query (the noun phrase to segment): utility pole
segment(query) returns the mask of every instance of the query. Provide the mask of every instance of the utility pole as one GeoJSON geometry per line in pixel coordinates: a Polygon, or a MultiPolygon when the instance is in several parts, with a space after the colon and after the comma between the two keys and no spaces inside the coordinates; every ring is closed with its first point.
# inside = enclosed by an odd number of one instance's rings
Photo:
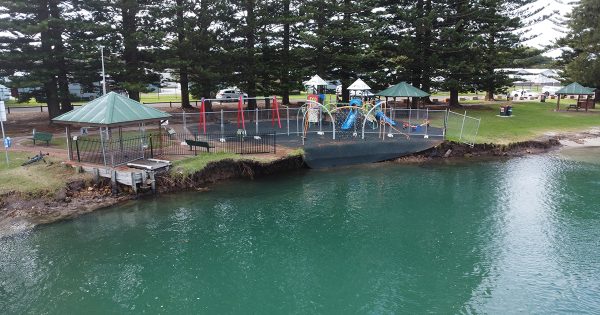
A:
{"type": "Polygon", "coordinates": [[[102,79],[103,95],[107,94],[106,93],[106,85],[105,72],[104,59],[103,50],[104,46],[99,46],[99,47],[101,51],[101,55],[102,73],[102,79]]]}

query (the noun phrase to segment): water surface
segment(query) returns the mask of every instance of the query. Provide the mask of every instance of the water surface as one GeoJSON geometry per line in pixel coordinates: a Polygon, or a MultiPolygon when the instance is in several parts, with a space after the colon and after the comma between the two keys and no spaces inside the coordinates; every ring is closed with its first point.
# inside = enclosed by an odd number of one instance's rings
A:
{"type": "Polygon", "coordinates": [[[385,314],[390,313],[599,313],[600,305],[600,163],[595,162],[600,150],[587,148],[550,155],[531,156],[498,161],[418,166],[380,164],[323,171],[301,171],[277,178],[228,182],[215,186],[211,192],[179,194],[138,201],[87,215],[72,221],[45,226],[28,233],[0,240],[0,309],[9,314],[126,313],[206,313],[210,314],[333,313],[385,314]]]}

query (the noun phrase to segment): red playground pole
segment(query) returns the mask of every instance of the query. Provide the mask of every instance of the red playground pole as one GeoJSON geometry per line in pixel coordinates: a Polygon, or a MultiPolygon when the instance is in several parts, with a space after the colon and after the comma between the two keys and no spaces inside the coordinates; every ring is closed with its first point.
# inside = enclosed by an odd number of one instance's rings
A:
{"type": "Polygon", "coordinates": [[[240,122],[241,120],[242,129],[245,130],[245,123],[243,105],[243,96],[241,95],[239,96],[238,107],[238,114],[237,118],[238,130],[240,126],[240,122]]]}
{"type": "Polygon", "coordinates": [[[200,126],[202,126],[204,134],[206,134],[206,123],[205,100],[203,97],[201,100],[200,116],[199,121],[200,119],[200,124],[199,129],[200,131],[200,126]]]}
{"type": "Polygon", "coordinates": [[[272,122],[272,127],[274,127],[275,119],[275,114],[277,117],[278,125],[280,129],[282,128],[280,119],[279,108],[276,96],[273,96],[272,122]]]}

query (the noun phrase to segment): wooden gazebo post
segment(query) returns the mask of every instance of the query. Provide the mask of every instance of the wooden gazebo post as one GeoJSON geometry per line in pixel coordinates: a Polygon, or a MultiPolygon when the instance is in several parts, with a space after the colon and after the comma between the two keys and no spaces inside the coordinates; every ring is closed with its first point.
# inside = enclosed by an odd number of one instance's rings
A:
{"type": "Polygon", "coordinates": [[[561,95],[563,94],[557,94],[557,106],[556,111],[558,112],[560,109],[560,103],[561,95]]]}

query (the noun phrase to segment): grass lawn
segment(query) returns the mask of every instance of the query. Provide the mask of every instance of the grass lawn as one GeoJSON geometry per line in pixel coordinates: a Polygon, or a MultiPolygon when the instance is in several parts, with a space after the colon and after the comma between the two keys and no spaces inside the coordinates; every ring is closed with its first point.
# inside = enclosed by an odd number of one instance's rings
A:
{"type": "MultiPolygon", "coordinates": [[[[580,131],[595,127],[600,126],[600,109],[591,110],[587,113],[581,109],[579,112],[573,110],[569,111],[553,112],[556,107],[556,102],[513,102],[513,116],[508,118],[498,117],[499,112],[499,108],[503,103],[486,104],[478,108],[470,108],[466,105],[467,115],[482,119],[477,139],[476,141],[480,143],[492,142],[497,143],[505,143],[528,140],[534,139],[548,132],[559,132],[580,131]]],[[[567,104],[573,103],[573,100],[561,100],[561,110],[566,109],[567,104]]]]}
{"type": "Polygon", "coordinates": [[[68,180],[85,177],[84,175],[76,173],[74,169],[61,165],[59,160],[49,157],[45,157],[47,163],[39,162],[23,167],[20,165],[28,160],[35,155],[31,153],[9,152],[10,165],[6,166],[5,153],[1,152],[0,175],[0,195],[10,191],[14,191],[31,195],[36,196],[52,194],[64,186],[68,180]]]}
{"type": "Polygon", "coordinates": [[[177,174],[184,176],[191,174],[200,170],[204,168],[208,163],[226,159],[231,159],[235,160],[244,159],[243,156],[232,153],[201,153],[196,156],[175,161],[171,172],[177,174]]]}

